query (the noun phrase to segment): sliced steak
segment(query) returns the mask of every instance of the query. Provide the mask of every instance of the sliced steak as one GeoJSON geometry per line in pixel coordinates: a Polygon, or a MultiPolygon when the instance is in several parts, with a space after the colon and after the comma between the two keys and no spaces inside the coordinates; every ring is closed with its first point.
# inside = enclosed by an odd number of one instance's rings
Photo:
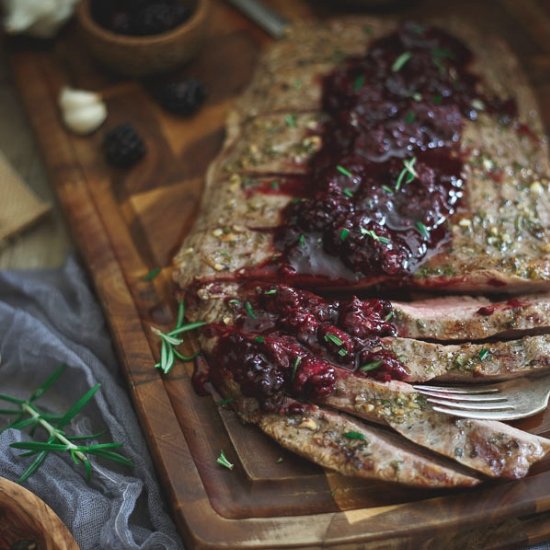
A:
{"type": "Polygon", "coordinates": [[[487,379],[508,379],[550,369],[550,335],[525,337],[517,340],[479,344],[442,345],[405,338],[383,338],[381,348],[390,351],[406,366],[407,374],[404,379],[410,382],[420,382],[432,380],[449,381],[487,381],[487,379]]]}
{"type": "MultiPolygon", "coordinates": [[[[196,289],[193,316],[214,324],[222,323],[225,328],[233,326],[252,337],[282,339],[293,344],[296,348],[320,357],[337,367],[367,373],[383,381],[394,377],[411,382],[423,382],[436,379],[447,381],[456,380],[479,382],[488,379],[507,379],[534,373],[550,368],[550,335],[527,336],[514,340],[451,344],[435,343],[397,336],[403,326],[401,313],[406,305],[373,299],[360,300],[355,297],[345,299],[323,298],[310,292],[279,285],[260,283],[243,285],[215,283],[196,289]]],[[[451,312],[442,320],[443,328],[438,327],[437,315],[433,315],[431,326],[440,333],[463,321],[463,310],[457,309],[458,319],[452,319],[451,312]]],[[[496,305],[505,317],[515,310],[508,302],[496,305]]],[[[537,302],[526,302],[519,311],[532,311],[537,302]]],[[[535,316],[529,329],[536,331],[539,317],[535,316]]],[[[475,312],[481,307],[479,301],[473,300],[475,312]]],[[[424,337],[431,338],[439,333],[425,333],[424,337]]],[[[467,317],[477,328],[476,321],[467,317]]],[[[488,317],[475,314],[482,320],[488,317]]]]}
{"type": "Polygon", "coordinates": [[[390,25],[376,25],[368,53],[363,56],[360,36],[369,20],[356,18],[344,22],[296,25],[289,39],[268,52],[252,85],[229,118],[225,146],[209,170],[199,220],[175,259],[175,280],[187,293],[190,317],[210,322],[199,337],[209,361],[211,380],[222,393],[233,396],[237,412],[285,446],[339,472],[425,486],[469,485],[477,482],[429,451],[491,477],[520,478],[550,450],[550,441],[497,422],[458,420],[434,411],[404,380],[505,377],[548,367],[548,298],[530,297],[493,303],[481,298],[454,298],[410,304],[350,296],[352,289],[426,289],[448,293],[527,294],[550,291],[550,236],[549,161],[536,104],[517,61],[499,42],[455,28],[473,46],[473,53],[458,39],[436,28],[405,23],[381,36],[390,25]],[[342,412],[390,427],[415,445],[346,415],[342,412]],[[295,287],[346,291],[337,299],[325,298],[295,287]],[[405,465],[390,462],[391,454],[406,454],[405,465]],[[497,343],[494,338],[522,337],[497,343]]]}
{"type": "Polygon", "coordinates": [[[520,297],[495,303],[483,297],[455,296],[419,300],[409,303],[392,301],[395,317],[394,321],[399,335],[405,337],[446,341],[461,340],[482,340],[493,337],[506,338],[518,337],[528,334],[540,334],[550,332],[550,297],[546,295],[535,295],[520,297]]]}
{"type": "MultiPolygon", "coordinates": [[[[445,456],[490,477],[520,478],[526,475],[530,466],[543,458],[550,449],[550,441],[527,433],[499,422],[457,419],[432,410],[425,397],[418,393],[407,383],[394,381],[384,383],[348,372],[341,368],[305,355],[291,355],[295,350],[289,351],[266,340],[260,341],[233,333],[203,339],[202,346],[208,358],[211,381],[226,395],[228,387],[235,388],[230,394],[252,398],[257,414],[256,423],[266,431],[269,425],[279,441],[290,447],[292,437],[298,437],[293,449],[302,448],[302,452],[318,462],[326,450],[325,446],[344,441],[341,429],[330,437],[323,436],[317,443],[323,442],[315,452],[311,441],[304,440],[302,436],[321,427],[321,432],[331,432],[337,417],[326,416],[315,408],[315,414],[302,414],[297,421],[285,419],[289,396],[307,400],[375,422],[386,424],[404,437],[425,448],[445,456]],[[301,430],[295,431],[290,428],[295,422],[303,423],[301,430]],[[307,424],[315,428],[308,431],[307,424]]],[[[356,431],[358,424],[347,424],[345,430],[356,431]]]]}

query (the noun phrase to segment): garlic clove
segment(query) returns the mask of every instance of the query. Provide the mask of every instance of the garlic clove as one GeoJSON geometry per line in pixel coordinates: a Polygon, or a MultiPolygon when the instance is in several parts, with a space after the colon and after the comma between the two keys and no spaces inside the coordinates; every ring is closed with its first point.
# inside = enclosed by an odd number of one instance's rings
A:
{"type": "Polygon", "coordinates": [[[92,132],[98,128],[105,120],[107,116],[107,109],[99,94],[84,90],[79,90],[68,88],[63,88],[59,94],[58,103],[62,113],[62,117],[66,126],[76,134],[84,135],[92,132]]]}
{"type": "Polygon", "coordinates": [[[95,104],[65,113],[64,122],[72,131],[80,135],[88,134],[96,130],[105,120],[107,116],[107,111],[104,104],[95,104]]]}
{"type": "Polygon", "coordinates": [[[61,91],[59,96],[58,103],[62,110],[70,110],[70,109],[83,107],[95,104],[101,101],[101,96],[96,93],[84,90],[75,89],[67,87],[64,87],[61,91]]]}

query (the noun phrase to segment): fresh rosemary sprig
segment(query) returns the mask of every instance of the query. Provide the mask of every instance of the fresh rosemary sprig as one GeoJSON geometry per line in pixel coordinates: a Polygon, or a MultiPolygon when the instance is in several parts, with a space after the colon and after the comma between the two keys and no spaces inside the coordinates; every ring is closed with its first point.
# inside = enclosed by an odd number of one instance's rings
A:
{"type": "Polygon", "coordinates": [[[169,373],[175,364],[176,359],[185,362],[193,360],[198,355],[186,356],[177,351],[177,347],[183,343],[183,339],[179,336],[185,332],[188,332],[204,326],[206,322],[201,321],[190,323],[184,323],[185,311],[185,305],[182,300],[179,304],[175,328],[166,333],[155,327],[150,328],[161,340],[160,361],[155,364],[155,368],[159,369],[165,374],[169,373]]]}
{"type": "Polygon", "coordinates": [[[34,457],[34,459],[18,480],[21,483],[25,481],[40,468],[50,453],[67,453],[76,465],[82,464],[85,469],[87,479],[91,478],[92,470],[89,454],[128,466],[133,466],[132,461],[115,451],[123,445],[119,443],[99,443],[81,444],[80,442],[94,440],[104,434],[93,434],[76,436],[67,434],[65,428],[81,411],[90,401],[100,388],[100,384],[96,384],[81,397],[63,414],[50,414],[36,405],[36,401],[54,385],[66,369],[66,365],[61,365],[32,393],[27,400],[4,394],[0,394],[0,400],[12,404],[12,409],[0,409],[0,414],[15,417],[0,433],[10,429],[24,430],[31,427],[30,433],[33,437],[39,428],[47,434],[47,439],[43,441],[25,441],[12,443],[10,447],[26,451],[19,456],[24,457],[34,457]]]}

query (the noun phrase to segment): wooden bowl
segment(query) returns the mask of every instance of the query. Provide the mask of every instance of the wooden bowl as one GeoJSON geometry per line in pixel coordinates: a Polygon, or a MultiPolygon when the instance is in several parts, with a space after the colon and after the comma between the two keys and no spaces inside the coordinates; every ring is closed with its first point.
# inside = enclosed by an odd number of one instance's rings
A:
{"type": "Polygon", "coordinates": [[[54,512],[38,497],[26,489],[4,478],[0,478],[0,548],[5,549],[32,550],[78,550],[78,546],[68,530],[54,512]]]}
{"type": "Polygon", "coordinates": [[[168,71],[191,60],[202,46],[206,35],[210,0],[180,0],[192,8],[193,12],[190,18],[175,28],[164,33],[146,36],[132,36],[117,34],[100,26],[91,15],[91,0],[81,0],[77,6],[76,17],[90,53],[102,64],[116,73],[133,77],[141,77],[168,71]]]}

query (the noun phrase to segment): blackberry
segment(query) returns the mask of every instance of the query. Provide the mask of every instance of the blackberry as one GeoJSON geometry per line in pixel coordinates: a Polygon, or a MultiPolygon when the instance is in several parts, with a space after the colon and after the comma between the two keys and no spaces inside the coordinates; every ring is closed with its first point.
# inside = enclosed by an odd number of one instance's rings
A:
{"type": "Polygon", "coordinates": [[[192,114],[197,111],[204,101],[207,95],[204,87],[201,82],[193,78],[189,78],[184,80],[175,82],[169,82],[156,85],[150,90],[153,97],[164,109],[175,114],[187,116],[192,114]]]}
{"type": "Polygon", "coordinates": [[[133,17],[133,33],[139,35],[148,35],[159,34],[171,30],[188,18],[190,14],[190,9],[177,2],[159,1],[148,5],[138,10],[133,17]]]}
{"type": "Polygon", "coordinates": [[[91,13],[96,22],[107,29],[119,34],[132,35],[151,35],[163,33],[171,30],[188,19],[192,12],[191,8],[181,3],[181,0],[93,0],[91,6],[91,13]]]}
{"type": "Polygon", "coordinates": [[[108,162],[112,165],[119,168],[129,168],[142,158],[145,154],[146,150],[145,145],[142,139],[133,127],[129,123],[124,123],[110,130],[105,134],[102,145],[105,156],[108,162]]]}

